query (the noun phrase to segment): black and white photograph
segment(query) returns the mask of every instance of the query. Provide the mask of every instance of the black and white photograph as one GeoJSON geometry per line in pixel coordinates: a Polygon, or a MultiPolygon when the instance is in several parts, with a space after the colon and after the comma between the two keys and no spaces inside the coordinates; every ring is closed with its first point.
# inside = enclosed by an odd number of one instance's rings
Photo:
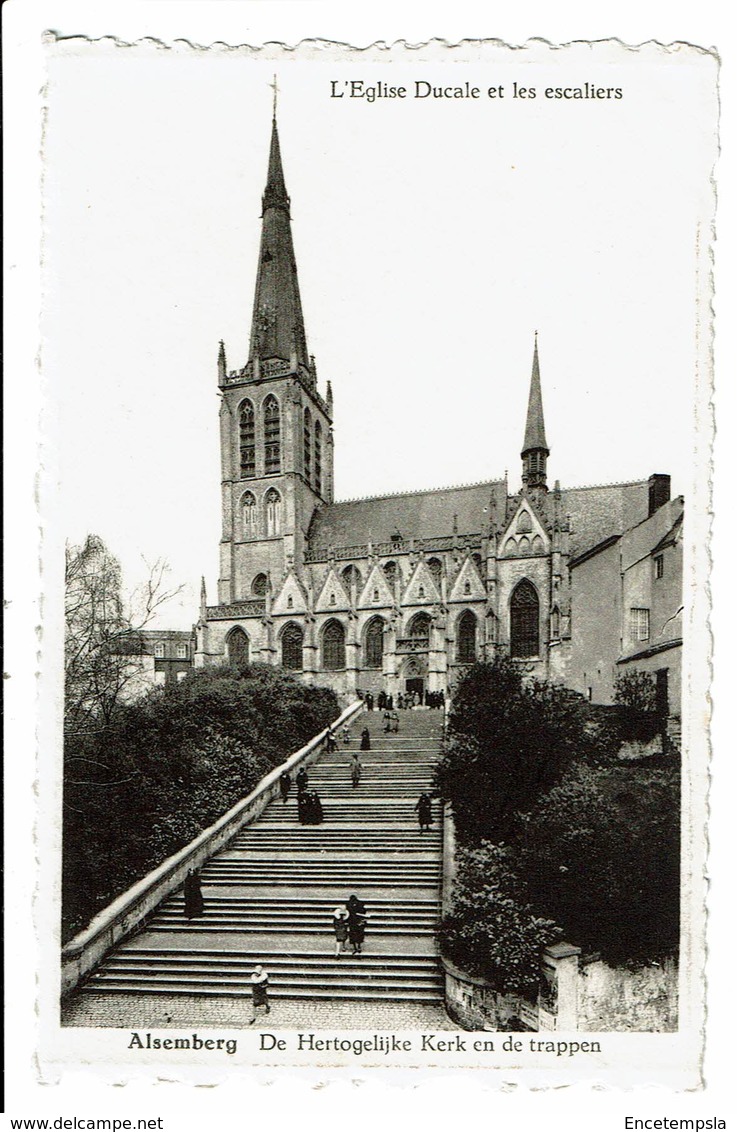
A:
{"type": "Polygon", "coordinates": [[[134,1072],[225,1072],[230,1065],[456,1067],[536,1074],[543,1084],[589,1079],[695,1087],[703,1031],[708,669],[707,604],[712,358],[711,268],[718,58],[693,45],[531,42],[519,51],[493,41],[349,49],[321,42],[288,49],[49,36],[45,44],[41,475],[38,490],[53,628],[40,647],[50,710],[42,735],[45,882],[42,1064],[134,1072]]]}

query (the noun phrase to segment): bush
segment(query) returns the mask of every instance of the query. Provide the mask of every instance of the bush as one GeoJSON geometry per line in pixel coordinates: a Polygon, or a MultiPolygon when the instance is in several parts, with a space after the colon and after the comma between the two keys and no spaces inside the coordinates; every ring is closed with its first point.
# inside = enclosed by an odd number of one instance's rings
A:
{"type": "Polygon", "coordinates": [[[560,937],[560,930],[551,920],[536,915],[528,901],[525,887],[514,868],[510,850],[484,841],[476,850],[461,850],[458,854],[458,869],[451,913],[442,921],[439,932],[439,942],[444,955],[470,974],[484,978],[499,993],[523,993],[537,985],[540,949],[560,937]]]}
{"type": "Polygon", "coordinates": [[[618,724],[622,741],[636,741],[647,743],[654,739],[661,729],[663,723],[658,713],[655,681],[650,673],[634,670],[620,674],[615,681],[615,702],[620,708],[618,724]]]}
{"type": "Polygon", "coordinates": [[[307,687],[282,670],[256,664],[239,672],[228,667],[195,671],[171,688],[154,690],[138,702],[120,708],[111,724],[93,733],[67,735],[65,744],[64,820],[62,900],[64,940],[74,934],[115,897],[188,842],[251,791],[265,774],[331,722],[339,714],[336,696],[330,689],[307,687]]]}

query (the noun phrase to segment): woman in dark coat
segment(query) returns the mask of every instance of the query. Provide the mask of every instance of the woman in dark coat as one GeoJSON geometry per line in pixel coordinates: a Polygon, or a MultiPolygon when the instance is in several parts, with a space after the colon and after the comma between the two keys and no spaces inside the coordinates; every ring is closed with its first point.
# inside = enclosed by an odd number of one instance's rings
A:
{"type": "Polygon", "coordinates": [[[361,733],[360,749],[366,751],[371,749],[370,744],[370,733],[368,728],[366,726],[361,733]]]}
{"type": "Polygon", "coordinates": [[[204,910],[204,901],[201,888],[201,883],[198,871],[191,871],[187,876],[184,883],[184,912],[188,919],[202,915],[204,910]]]}
{"type": "Polygon", "coordinates": [[[432,812],[431,799],[427,793],[423,793],[420,797],[415,807],[418,814],[419,825],[421,833],[430,828],[432,821],[432,812]]]}
{"type": "Polygon", "coordinates": [[[308,776],[304,767],[301,767],[296,776],[296,784],[299,793],[303,792],[307,790],[308,782],[308,776]]]}
{"type": "Polygon", "coordinates": [[[364,940],[367,917],[365,905],[353,894],[346,903],[346,908],[348,912],[348,936],[354,955],[361,953],[364,940]]]}
{"type": "Polygon", "coordinates": [[[287,802],[291,786],[291,776],[287,770],[281,774],[279,781],[279,786],[283,804],[287,802]]]}

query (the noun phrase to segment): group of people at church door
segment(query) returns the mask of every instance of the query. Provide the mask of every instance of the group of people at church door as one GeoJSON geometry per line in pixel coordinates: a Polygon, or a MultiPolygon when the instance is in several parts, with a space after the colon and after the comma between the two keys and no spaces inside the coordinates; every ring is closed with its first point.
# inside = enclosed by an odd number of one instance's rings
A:
{"type": "Polygon", "coordinates": [[[336,907],[332,915],[333,928],[335,939],[335,956],[336,960],[340,958],[346,941],[350,942],[354,956],[361,953],[365,936],[366,924],[368,918],[365,905],[355,895],[351,895],[345,905],[336,907]]]}

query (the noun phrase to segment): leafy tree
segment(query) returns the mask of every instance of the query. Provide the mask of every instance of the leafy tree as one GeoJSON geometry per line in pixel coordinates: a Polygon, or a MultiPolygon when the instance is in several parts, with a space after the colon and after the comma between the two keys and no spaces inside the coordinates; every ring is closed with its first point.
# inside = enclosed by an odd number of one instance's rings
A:
{"type": "Polygon", "coordinates": [[[613,963],[646,961],[677,952],[679,935],[680,839],[678,772],[672,764],[657,766],[628,764],[608,768],[574,767],[531,812],[522,817],[518,866],[526,881],[531,902],[562,925],[569,939],[588,950],[597,951],[613,963]]]}
{"type": "Polygon", "coordinates": [[[536,915],[529,901],[524,883],[515,869],[511,850],[483,841],[478,848],[458,851],[458,867],[451,911],[442,922],[438,933],[442,953],[469,973],[485,979],[498,991],[504,993],[523,993],[537,984],[541,948],[559,938],[560,930],[551,919],[536,915]]]}
{"type": "Polygon", "coordinates": [[[120,704],[107,725],[68,736],[65,762],[63,872],[64,938],[81,929],[99,910],[166,857],[177,851],[246,795],[264,775],[331,722],[339,712],[333,691],[304,685],[283,670],[255,664],[240,671],[229,667],[192,671],[178,685],[154,689],[135,703],[120,704]]]}
{"type": "Polygon", "coordinates": [[[585,708],[583,698],[558,685],[527,679],[516,664],[508,658],[500,657],[491,662],[474,665],[457,687],[450,718],[449,742],[436,774],[436,788],[452,805],[461,838],[476,843],[485,838],[503,841],[513,832],[516,811],[527,809],[556,782],[572,758],[586,749],[585,708]]]}

